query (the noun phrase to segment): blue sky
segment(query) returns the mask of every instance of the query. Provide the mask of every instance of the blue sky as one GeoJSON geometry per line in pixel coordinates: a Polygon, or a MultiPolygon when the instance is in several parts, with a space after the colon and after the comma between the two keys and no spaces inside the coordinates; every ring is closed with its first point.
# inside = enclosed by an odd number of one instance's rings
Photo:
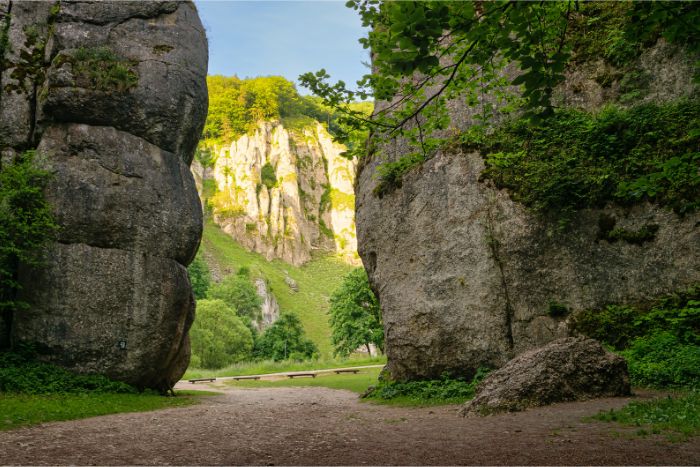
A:
{"type": "Polygon", "coordinates": [[[195,0],[209,40],[209,74],[236,75],[241,78],[268,75],[280,75],[295,82],[300,74],[325,68],[331,75],[333,81],[341,79],[352,85],[369,70],[361,63],[369,61],[369,53],[356,41],[365,34],[358,14],[353,10],[345,7],[344,1],[229,1],[195,0]]]}

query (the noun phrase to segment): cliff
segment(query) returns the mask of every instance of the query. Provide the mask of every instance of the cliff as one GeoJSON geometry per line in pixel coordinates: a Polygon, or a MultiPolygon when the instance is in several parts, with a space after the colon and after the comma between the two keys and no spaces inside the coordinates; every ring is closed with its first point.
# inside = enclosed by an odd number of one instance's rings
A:
{"type": "Polygon", "coordinates": [[[182,376],[189,361],[188,330],[194,318],[194,302],[186,269],[198,247],[202,229],[202,215],[189,166],[203,126],[207,107],[207,39],[192,2],[23,2],[0,0],[0,13],[9,46],[3,49],[0,95],[0,146],[5,162],[24,151],[34,149],[53,176],[45,192],[59,227],[57,241],[48,248],[41,268],[19,267],[22,298],[30,308],[16,311],[8,327],[12,344],[27,343],[36,346],[41,358],[79,372],[101,374],[139,386],[167,390],[182,376]]]}
{"type": "MultiPolygon", "coordinates": [[[[609,304],[644,303],[662,295],[700,282],[700,217],[696,211],[680,215],[669,207],[650,202],[616,203],[613,198],[599,205],[574,210],[566,229],[522,203],[531,194],[501,187],[487,176],[485,154],[466,144],[443,145],[432,158],[404,174],[399,185],[385,191],[376,169],[411,152],[403,140],[376,134],[379,148],[359,168],[357,187],[357,217],[359,252],[383,310],[389,373],[398,380],[437,376],[445,371],[470,376],[481,366],[499,367],[517,355],[571,333],[569,318],[581,310],[597,310],[609,304]],[[608,236],[613,228],[632,234],[653,233],[640,239],[630,235],[628,241],[608,236]]],[[[560,106],[595,111],[612,102],[628,108],[643,102],[659,104],[697,96],[697,85],[693,84],[693,58],[661,41],[638,57],[632,68],[645,82],[630,90],[631,70],[616,70],[599,60],[571,69],[555,94],[560,106]]],[[[473,111],[458,100],[451,103],[452,134],[464,132],[474,124],[473,111]]],[[[550,174],[543,173],[541,185],[554,178],[554,168],[550,174]]],[[[379,110],[388,104],[378,103],[379,110]]]]}
{"type": "Polygon", "coordinates": [[[295,265],[300,265],[310,260],[313,249],[335,252],[351,263],[358,263],[354,213],[354,180],[356,163],[341,156],[345,148],[333,142],[331,136],[319,122],[307,120],[305,124],[286,128],[282,122],[270,121],[261,123],[252,131],[229,144],[213,148],[214,155],[212,165],[206,168],[199,164],[193,165],[193,171],[215,222],[238,242],[248,249],[262,254],[269,260],[277,258],[295,265]]]}

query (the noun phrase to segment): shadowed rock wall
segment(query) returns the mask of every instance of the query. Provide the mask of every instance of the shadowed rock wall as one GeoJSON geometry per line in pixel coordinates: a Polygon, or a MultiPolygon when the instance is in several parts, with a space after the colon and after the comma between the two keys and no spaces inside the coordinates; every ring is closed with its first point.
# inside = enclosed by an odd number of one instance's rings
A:
{"type": "Polygon", "coordinates": [[[167,389],[183,374],[189,360],[188,330],[194,317],[194,304],[186,268],[198,248],[202,226],[201,206],[189,167],[207,112],[207,43],[203,28],[192,2],[0,2],[9,41],[4,53],[0,99],[0,146],[6,159],[24,150],[36,149],[40,162],[55,174],[45,192],[60,226],[57,242],[48,249],[43,268],[19,270],[23,298],[31,307],[15,313],[10,332],[13,342],[34,342],[45,359],[80,372],[97,372],[143,387],[167,389]]]}

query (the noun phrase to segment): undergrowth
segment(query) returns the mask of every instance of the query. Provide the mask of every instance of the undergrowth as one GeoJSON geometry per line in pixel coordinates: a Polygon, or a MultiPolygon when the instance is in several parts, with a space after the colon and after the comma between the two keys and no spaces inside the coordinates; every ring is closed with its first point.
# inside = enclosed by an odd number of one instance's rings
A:
{"type": "Polygon", "coordinates": [[[572,322],[574,330],[580,333],[599,340],[621,354],[627,360],[631,379],[633,385],[661,388],[673,387],[678,388],[700,388],[700,286],[695,286],[685,291],[666,296],[649,306],[611,305],[602,310],[587,310],[574,316],[572,322]]]}
{"type": "Polygon", "coordinates": [[[137,393],[136,389],[128,384],[111,380],[103,375],[79,375],[53,365],[37,361],[31,348],[25,347],[14,351],[0,352],[0,393],[12,393],[33,395],[44,394],[95,393],[137,393]]]}
{"type": "Polygon", "coordinates": [[[481,367],[471,381],[459,378],[452,378],[445,373],[440,379],[432,380],[422,380],[402,382],[382,380],[375,386],[369,389],[363,397],[381,403],[408,405],[422,405],[455,404],[462,403],[474,397],[476,387],[490,371],[481,367]]]}
{"type": "Polygon", "coordinates": [[[671,440],[683,441],[690,437],[700,435],[700,392],[694,391],[685,395],[674,397],[669,396],[665,398],[648,401],[632,402],[621,409],[602,412],[591,418],[608,422],[616,422],[624,425],[638,427],[636,434],[642,436],[654,434],[665,434],[671,440]]]}

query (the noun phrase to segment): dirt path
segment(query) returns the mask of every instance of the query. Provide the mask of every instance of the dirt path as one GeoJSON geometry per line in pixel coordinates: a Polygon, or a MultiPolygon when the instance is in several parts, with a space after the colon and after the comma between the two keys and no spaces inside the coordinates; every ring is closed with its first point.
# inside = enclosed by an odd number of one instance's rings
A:
{"type": "Polygon", "coordinates": [[[209,464],[256,464],[269,465],[292,464],[678,464],[696,465],[700,462],[700,443],[698,439],[683,443],[670,443],[659,437],[643,438],[632,436],[633,431],[598,422],[583,422],[582,418],[598,411],[623,406],[629,399],[604,399],[579,403],[567,403],[521,413],[466,419],[456,415],[456,407],[422,408],[397,408],[361,403],[353,393],[322,388],[275,388],[271,389],[227,389],[224,395],[207,399],[198,406],[145,413],[111,415],[78,421],[50,423],[35,427],[0,433],[0,464],[209,464]]]}

